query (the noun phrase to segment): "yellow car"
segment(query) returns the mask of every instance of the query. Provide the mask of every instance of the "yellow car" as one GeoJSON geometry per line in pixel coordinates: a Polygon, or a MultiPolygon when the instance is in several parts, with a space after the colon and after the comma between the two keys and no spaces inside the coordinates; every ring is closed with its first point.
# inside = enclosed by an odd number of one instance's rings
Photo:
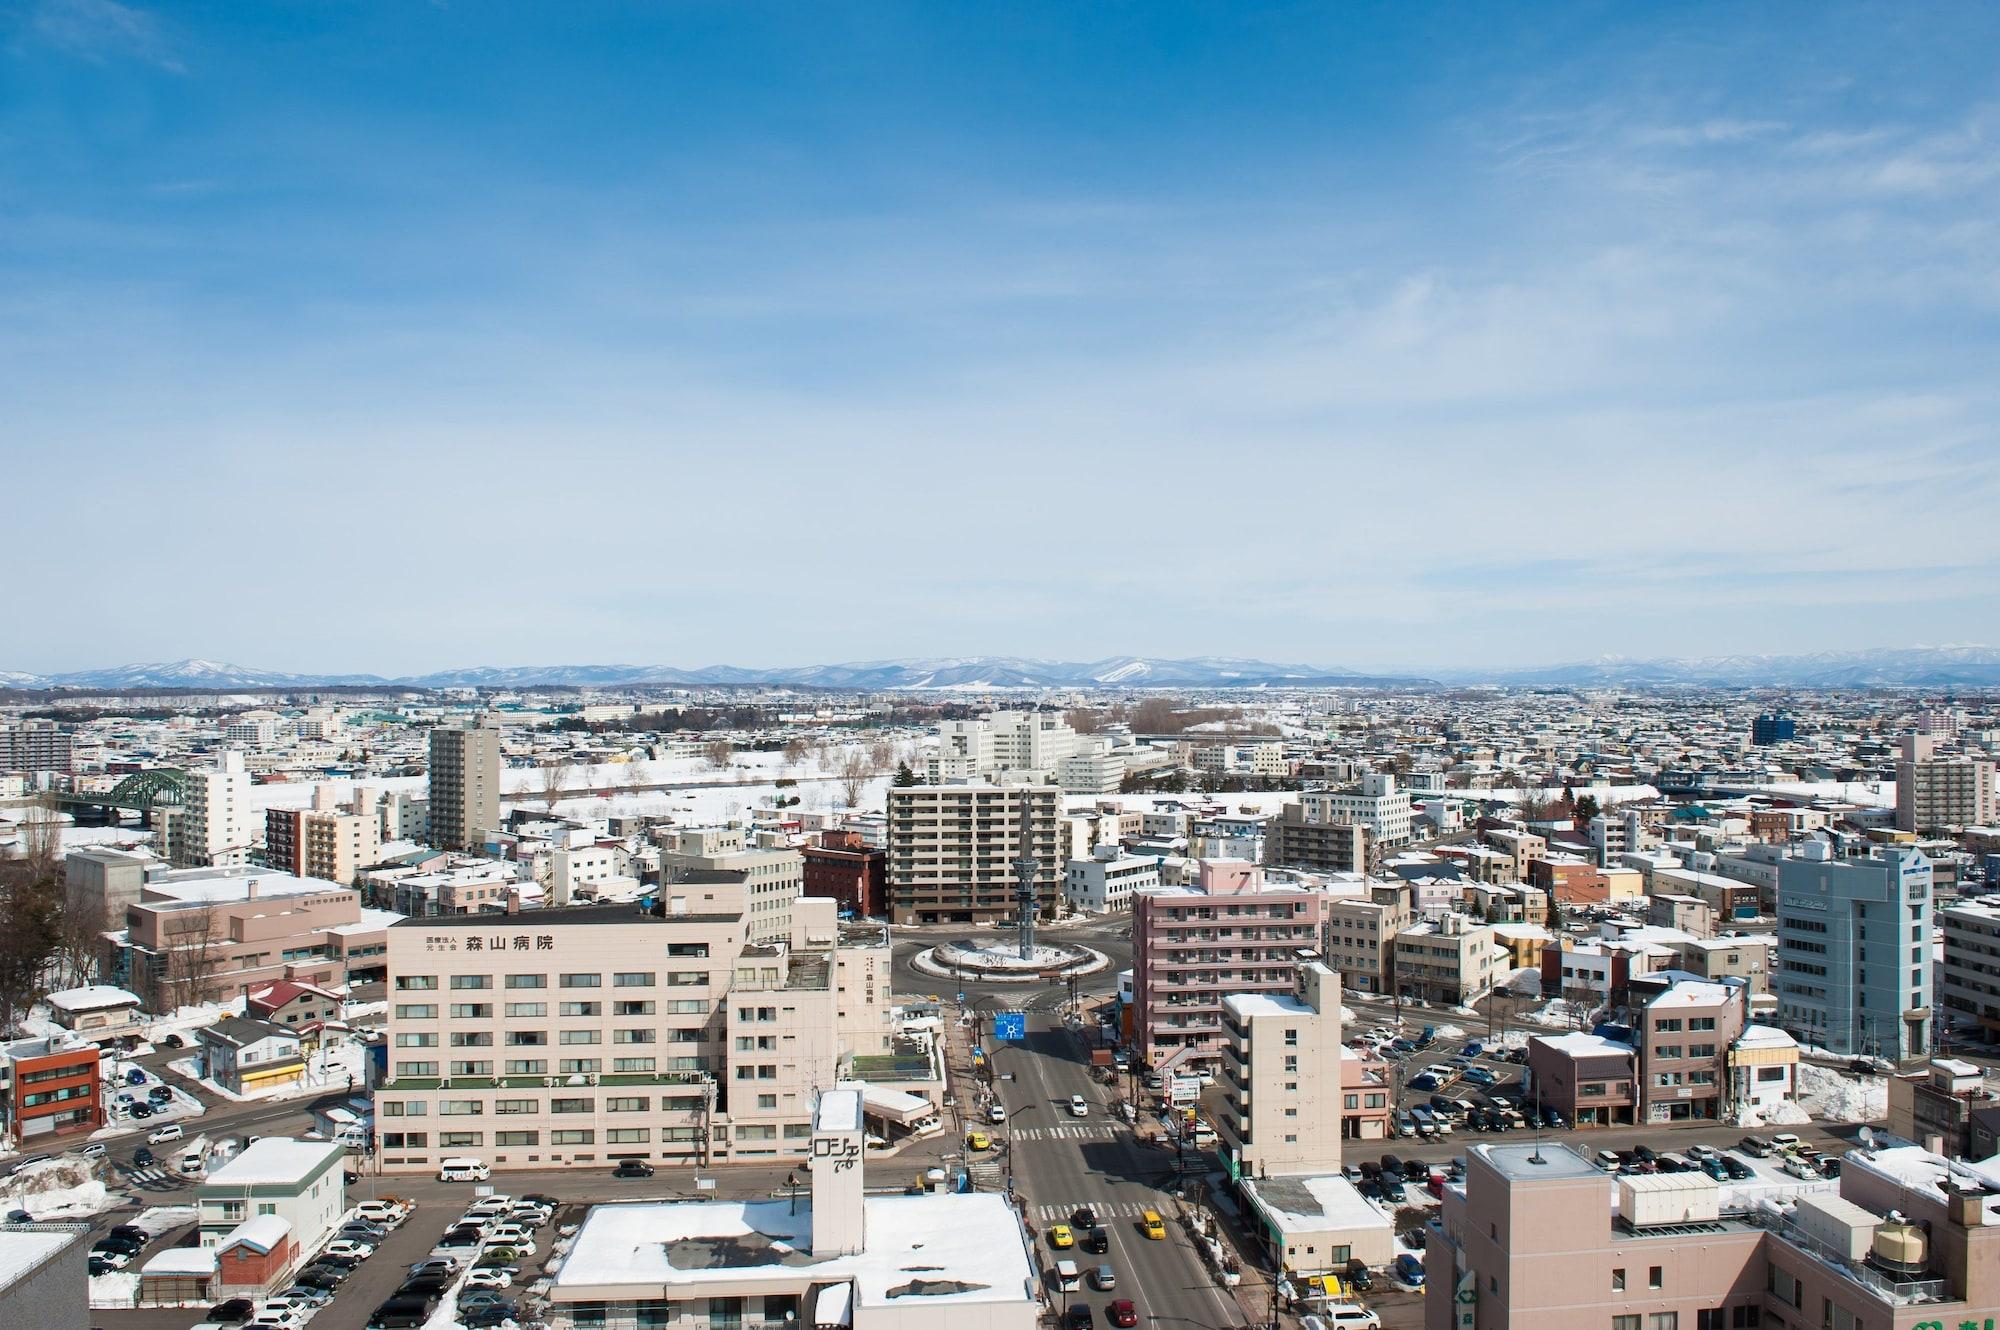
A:
{"type": "Polygon", "coordinates": [[[1055,1224],[1048,1231],[1049,1240],[1052,1247],[1058,1249],[1066,1249],[1074,1246],[1074,1238],[1071,1228],[1065,1224],[1055,1224]]]}
{"type": "Polygon", "coordinates": [[[975,1152],[985,1151],[991,1149],[991,1140],[986,1133],[974,1131],[968,1134],[967,1141],[968,1149],[975,1152]]]}
{"type": "Polygon", "coordinates": [[[1165,1228],[1162,1218],[1158,1212],[1153,1210],[1146,1210],[1142,1216],[1141,1225],[1145,1237],[1154,1240],[1164,1240],[1166,1235],[1165,1228]]]}

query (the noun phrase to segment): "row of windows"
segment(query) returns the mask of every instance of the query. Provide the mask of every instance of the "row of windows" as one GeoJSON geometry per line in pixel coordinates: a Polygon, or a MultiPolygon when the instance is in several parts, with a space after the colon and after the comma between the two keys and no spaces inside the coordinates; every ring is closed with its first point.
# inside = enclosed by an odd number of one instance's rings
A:
{"type": "MultiPolygon", "coordinates": [[[[657,982],[657,971],[613,972],[612,987],[654,987],[657,982]]],[[[598,988],[604,985],[602,973],[577,972],[558,974],[558,985],[563,988],[598,988]]],[[[438,977],[434,975],[398,975],[394,986],[399,991],[435,991],[438,987],[438,977]]],[[[493,988],[493,976],[489,974],[450,975],[449,986],[455,990],[486,990],[493,988]]],[[[542,989],[548,986],[548,974],[508,974],[503,976],[504,986],[509,989],[542,989]]],[[[706,943],[682,943],[669,945],[669,955],[699,958],[707,958],[708,950],[706,943]]],[[[706,972],[669,972],[667,983],[685,985],[706,983],[706,972]]]]}

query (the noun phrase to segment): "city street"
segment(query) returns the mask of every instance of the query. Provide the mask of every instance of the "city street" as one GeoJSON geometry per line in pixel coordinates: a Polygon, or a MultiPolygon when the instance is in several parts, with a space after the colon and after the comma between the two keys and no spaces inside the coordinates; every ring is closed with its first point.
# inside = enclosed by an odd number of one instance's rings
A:
{"type": "MultiPolygon", "coordinates": [[[[1067,1257],[1087,1274],[1099,1263],[1110,1263],[1119,1284],[1113,1293],[1101,1293],[1089,1287],[1054,1298],[1058,1305],[1089,1302],[1100,1318],[1113,1298],[1130,1297],[1137,1305],[1142,1325],[1172,1325],[1190,1328],[1234,1326],[1246,1320],[1233,1295],[1214,1280],[1174,1217],[1179,1208],[1162,1186],[1173,1181],[1173,1153],[1141,1141],[1116,1115],[1114,1089],[1092,1081],[1080,1038],[1051,1018],[1031,1015],[1023,1043],[989,1046],[999,1101],[1008,1111],[1007,1125],[991,1129],[998,1140],[992,1162],[1004,1187],[1009,1173],[1046,1269],[1067,1257]],[[1084,1205],[1094,1209],[1109,1238],[1109,1252],[1099,1257],[1076,1247],[1059,1252],[1049,1246],[1048,1230],[1084,1205]],[[1146,1239],[1138,1221],[1151,1208],[1168,1219],[1165,1240],[1146,1239]],[[1071,1115],[1070,1096],[1082,1095],[1089,1109],[1086,1118],[1071,1115]]],[[[993,1169],[975,1170],[994,1178],[993,1169]]]]}

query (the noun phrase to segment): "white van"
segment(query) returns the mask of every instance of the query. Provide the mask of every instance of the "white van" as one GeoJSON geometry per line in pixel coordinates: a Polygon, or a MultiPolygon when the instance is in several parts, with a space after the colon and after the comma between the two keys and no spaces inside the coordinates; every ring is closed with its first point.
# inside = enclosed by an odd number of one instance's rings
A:
{"type": "Polygon", "coordinates": [[[476,1158],[467,1157],[463,1158],[448,1158],[441,1161],[437,1176],[440,1181],[486,1181],[490,1176],[490,1169],[484,1161],[476,1158]]]}
{"type": "Polygon", "coordinates": [[[1079,1269],[1073,1260],[1064,1259],[1056,1262],[1054,1270],[1058,1290],[1062,1292],[1073,1292],[1080,1288],[1081,1279],[1079,1269]]]}

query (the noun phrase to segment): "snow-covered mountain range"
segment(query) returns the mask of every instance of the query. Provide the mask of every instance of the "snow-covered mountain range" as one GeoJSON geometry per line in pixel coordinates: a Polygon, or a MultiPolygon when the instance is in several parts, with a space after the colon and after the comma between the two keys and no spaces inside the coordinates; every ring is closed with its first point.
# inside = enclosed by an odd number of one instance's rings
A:
{"type": "Polygon", "coordinates": [[[1940,688],[2000,686],[2000,647],[1944,646],[1805,654],[1643,659],[1609,656],[1568,664],[1516,669],[1432,671],[1423,676],[1361,673],[1341,668],[1224,657],[1161,658],[1118,656],[1083,663],[995,656],[903,659],[763,669],[723,666],[688,668],[660,665],[481,666],[392,678],[374,675],[290,674],[196,659],[46,675],[0,671],[0,688],[111,690],[146,688],[242,689],[341,686],[467,687],[610,686],[652,683],[691,686],[768,685],[853,690],[1104,688],[1215,688],[1417,686],[1442,683],[1572,687],[1665,687],[1678,686],[1835,688],[1902,687],[1940,688]]]}
{"type": "Polygon", "coordinates": [[[373,675],[304,675],[258,670],[215,661],[188,660],[46,675],[0,674],[0,684],[21,688],[116,689],[148,688],[271,688],[326,686],[486,687],[605,686],[651,683],[700,686],[769,685],[864,690],[985,688],[1367,686],[1373,684],[1421,684],[1429,681],[1406,676],[1367,675],[1348,670],[1215,657],[1174,660],[1120,656],[1087,663],[1007,657],[923,658],[762,669],[723,666],[691,668],[662,665],[568,665],[521,667],[474,667],[392,678],[373,675]]]}

